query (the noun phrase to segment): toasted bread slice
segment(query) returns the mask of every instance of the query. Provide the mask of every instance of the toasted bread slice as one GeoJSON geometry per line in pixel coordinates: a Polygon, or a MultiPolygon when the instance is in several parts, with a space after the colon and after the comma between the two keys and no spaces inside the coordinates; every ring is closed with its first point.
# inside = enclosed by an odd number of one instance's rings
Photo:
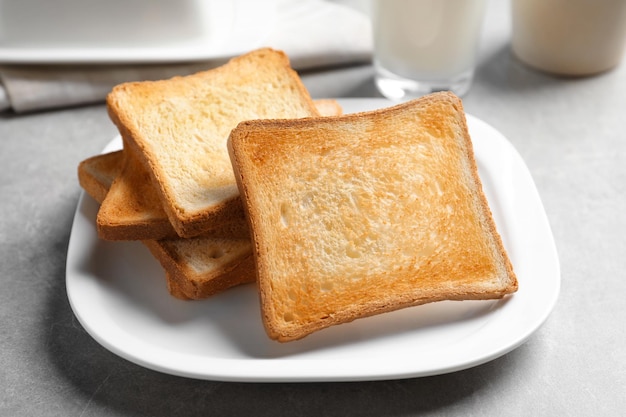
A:
{"type": "Polygon", "coordinates": [[[167,270],[165,272],[166,283],[168,292],[174,297],[181,300],[188,301],[192,299],[185,294],[179,287],[177,282],[167,270]]]}
{"type": "MultiPolygon", "coordinates": [[[[97,228],[100,238],[107,240],[154,240],[178,237],[163,208],[157,190],[152,184],[149,172],[135,155],[133,151],[127,145],[124,152],[129,156],[124,159],[122,153],[111,154],[112,163],[118,163],[120,167],[120,174],[115,176],[115,180],[103,201],[97,217],[97,228]]],[[[227,222],[217,220],[212,223],[207,223],[204,235],[216,237],[243,238],[250,236],[241,206],[237,206],[237,211],[228,216],[231,220],[227,222]]],[[[336,100],[330,99],[314,100],[315,107],[322,116],[340,115],[343,111],[340,105],[336,100]]]]}
{"type": "Polygon", "coordinates": [[[338,116],[343,114],[343,109],[338,101],[334,99],[314,99],[314,104],[320,116],[328,117],[333,116],[338,116]]]}
{"type": "Polygon", "coordinates": [[[498,299],[517,290],[517,280],[496,228],[479,178],[461,101],[451,93],[439,93],[382,110],[322,119],[242,122],[231,134],[228,146],[251,231],[256,260],[263,321],[268,335],[279,341],[295,340],[329,326],[396,309],[442,300],[498,299]]]}
{"type": "Polygon", "coordinates": [[[115,178],[99,209],[96,221],[99,237],[106,240],[133,240],[173,238],[177,236],[164,211],[157,193],[153,189],[148,172],[137,162],[133,152],[127,149],[116,153],[119,157],[119,174],[115,178]]]}
{"type": "MultiPolygon", "coordinates": [[[[185,300],[195,300],[205,298],[236,285],[255,281],[255,273],[250,238],[231,238],[197,237],[199,238],[163,240],[145,240],[144,243],[165,269],[168,290],[174,297],[185,300]]],[[[120,161],[123,157],[122,150],[89,158],[80,163],[78,169],[79,182],[88,194],[100,203],[105,199],[106,193],[120,171],[120,161]]]]}
{"type": "Polygon", "coordinates": [[[260,49],[233,59],[221,67],[192,75],[165,80],[127,83],[116,86],[107,97],[109,115],[118,128],[122,136],[148,170],[167,216],[179,236],[188,237],[200,235],[216,222],[230,222],[234,213],[241,213],[241,204],[226,147],[226,141],[232,128],[244,120],[266,118],[299,118],[319,115],[309,94],[284,53],[270,49],[260,49]]]}
{"type": "Polygon", "coordinates": [[[81,161],[78,167],[78,179],[81,186],[87,193],[99,203],[103,202],[114,180],[120,174],[122,166],[123,155],[122,150],[94,156],[81,161]]]}
{"type": "MultiPolygon", "coordinates": [[[[97,216],[97,228],[100,238],[107,240],[155,240],[179,237],[169,220],[149,176],[147,169],[139,162],[131,149],[126,148],[123,153],[119,154],[120,173],[115,179],[101,206],[97,216]]],[[[230,221],[209,223],[203,235],[217,237],[230,237],[245,238],[249,237],[249,233],[242,209],[230,216],[230,221]]]]}
{"type": "Polygon", "coordinates": [[[142,241],[167,272],[168,286],[172,295],[182,298],[180,294],[192,300],[204,299],[234,286],[254,281],[256,273],[250,239],[237,239],[206,237],[153,241],[142,241]]]}

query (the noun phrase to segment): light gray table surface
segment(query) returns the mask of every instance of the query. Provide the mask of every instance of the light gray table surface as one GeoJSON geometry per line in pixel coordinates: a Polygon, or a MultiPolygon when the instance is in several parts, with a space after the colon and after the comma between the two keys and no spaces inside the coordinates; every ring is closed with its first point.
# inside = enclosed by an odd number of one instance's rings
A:
{"type": "MultiPolygon", "coordinates": [[[[535,180],[551,225],[561,264],[561,292],[554,311],[542,327],[521,347],[484,365],[449,374],[420,378],[370,382],[294,383],[261,384],[195,380],[158,373],[126,361],[103,348],[86,333],[72,313],[65,290],[65,262],[74,211],[81,191],[75,175],[80,160],[100,152],[116,133],[103,104],[20,115],[0,114],[0,416],[153,416],[236,415],[275,416],[291,415],[446,416],[617,416],[626,413],[626,214],[626,136],[624,126],[626,103],[626,64],[594,78],[562,79],[535,72],[516,61],[509,49],[510,26],[505,2],[493,2],[487,20],[475,84],[464,98],[465,109],[502,132],[521,154],[535,180]]],[[[377,97],[369,64],[301,74],[313,97],[377,97]]]]}

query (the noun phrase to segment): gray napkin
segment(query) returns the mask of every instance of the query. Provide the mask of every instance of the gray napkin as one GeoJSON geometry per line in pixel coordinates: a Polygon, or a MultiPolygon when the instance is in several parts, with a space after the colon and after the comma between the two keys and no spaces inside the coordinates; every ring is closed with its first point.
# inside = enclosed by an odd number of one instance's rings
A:
{"type": "MultiPolygon", "coordinates": [[[[0,65],[0,111],[12,109],[16,113],[101,102],[115,84],[129,81],[163,79],[178,75],[185,75],[215,67],[224,63],[228,57],[200,62],[157,65],[0,65]]],[[[317,0],[281,0],[277,6],[276,23],[262,45],[282,50],[288,53],[293,69],[301,70],[369,61],[371,57],[371,36],[369,20],[365,14],[340,4],[317,0]]]]}

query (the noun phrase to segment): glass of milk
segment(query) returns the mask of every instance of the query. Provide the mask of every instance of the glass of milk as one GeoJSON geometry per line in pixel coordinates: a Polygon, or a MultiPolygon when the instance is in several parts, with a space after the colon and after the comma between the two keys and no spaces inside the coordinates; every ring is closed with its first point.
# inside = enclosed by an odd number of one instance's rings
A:
{"type": "Polygon", "coordinates": [[[374,39],[374,64],[376,72],[376,84],[380,92],[389,99],[406,100],[437,91],[451,91],[460,96],[468,92],[473,79],[480,36],[487,0],[372,0],[371,8],[372,24],[374,39]]]}
{"type": "Polygon", "coordinates": [[[551,73],[568,76],[587,76],[607,71],[619,64],[625,51],[626,43],[626,0],[512,0],[512,50],[519,59],[534,68],[551,73]]]}

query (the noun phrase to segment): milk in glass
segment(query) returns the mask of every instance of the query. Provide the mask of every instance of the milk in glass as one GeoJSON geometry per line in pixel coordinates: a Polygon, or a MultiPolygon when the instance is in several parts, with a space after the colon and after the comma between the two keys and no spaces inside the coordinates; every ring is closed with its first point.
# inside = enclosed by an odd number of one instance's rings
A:
{"type": "Polygon", "coordinates": [[[373,0],[371,10],[374,38],[374,62],[376,69],[376,82],[378,87],[386,97],[398,99],[410,98],[435,91],[450,90],[459,95],[464,94],[470,87],[473,77],[481,27],[487,0],[373,0]]]}

